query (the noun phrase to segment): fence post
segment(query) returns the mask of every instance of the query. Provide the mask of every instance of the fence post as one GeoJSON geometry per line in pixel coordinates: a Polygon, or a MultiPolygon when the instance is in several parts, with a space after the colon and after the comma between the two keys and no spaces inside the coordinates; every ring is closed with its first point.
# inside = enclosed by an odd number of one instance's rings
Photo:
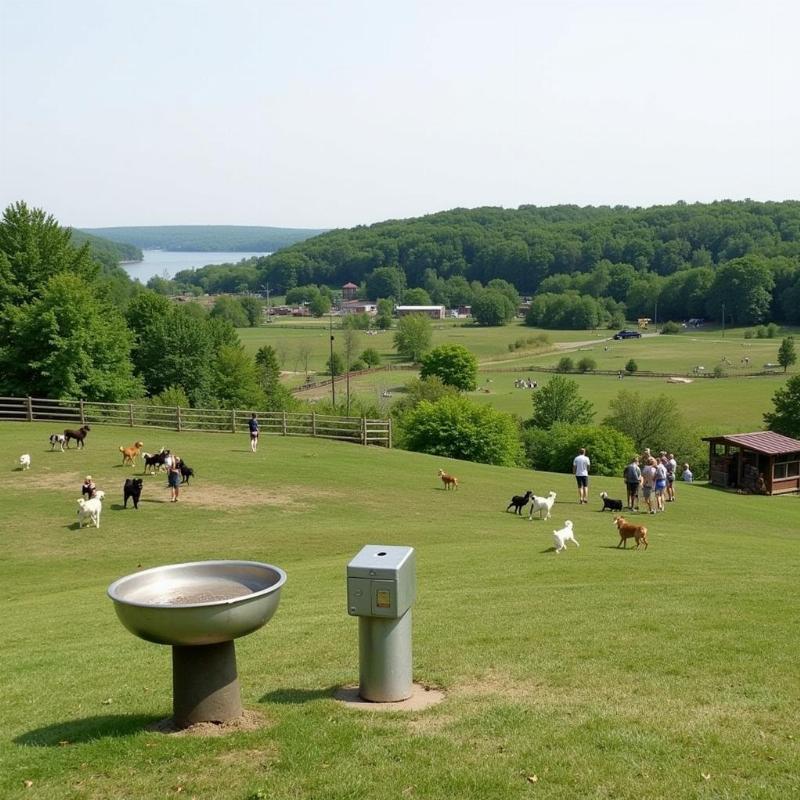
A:
{"type": "Polygon", "coordinates": [[[80,421],[82,425],[85,424],[85,416],[84,403],[83,399],[80,399],[79,401],[80,421]]]}
{"type": "Polygon", "coordinates": [[[178,433],[182,431],[182,425],[181,410],[180,406],[176,406],[176,413],[177,429],[178,433]]]}
{"type": "Polygon", "coordinates": [[[366,417],[362,416],[361,421],[361,433],[362,443],[365,447],[367,444],[367,434],[366,417]]]}
{"type": "Polygon", "coordinates": [[[132,428],[134,424],[133,406],[133,403],[129,403],[129,423],[132,428]]]}
{"type": "Polygon", "coordinates": [[[316,437],[317,433],[316,422],[316,412],[312,412],[311,414],[312,428],[312,437],[316,437]]]}
{"type": "Polygon", "coordinates": [[[236,413],[235,408],[232,412],[231,422],[232,428],[232,433],[236,433],[236,413]]]}
{"type": "Polygon", "coordinates": [[[282,419],[282,430],[283,436],[287,436],[287,412],[283,410],[282,419]]]}
{"type": "Polygon", "coordinates": [[[33,421],[33,410],[32,399],[29,395],[27,398],[27,421],[33,421]]]}
{"type": "Polygon", "coordinates": [[[390,416],[387,421],[388,443],[388,448],[391,449],[392,447],[392,419],[390,416]]]}

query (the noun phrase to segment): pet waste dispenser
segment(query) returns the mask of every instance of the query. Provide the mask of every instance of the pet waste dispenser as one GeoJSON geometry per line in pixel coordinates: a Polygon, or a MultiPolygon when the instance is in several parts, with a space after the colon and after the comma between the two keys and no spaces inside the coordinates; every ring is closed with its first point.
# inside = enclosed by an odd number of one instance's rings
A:
{"type": "Polygon", "coordinates": [[[359,617],[359,694],[365,700],[375,702],[398,702],[409,698],[413,691],[412,668],[412,608],[416,589],[414,548],[398,546],[366,545],[347,565],[347,596],[348,614],[359,617]]]}

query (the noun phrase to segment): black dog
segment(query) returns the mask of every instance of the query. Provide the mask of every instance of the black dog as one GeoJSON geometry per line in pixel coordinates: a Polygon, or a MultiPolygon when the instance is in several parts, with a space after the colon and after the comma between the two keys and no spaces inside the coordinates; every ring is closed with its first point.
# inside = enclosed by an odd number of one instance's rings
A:
{"type": "Polygon", "coordinates": [[[603,507],[600,511],[604,511],[607,509],[620,512],[623,510],[623,501],[616,499],[610,499],[606,492],[601,492],[600,496],[603,500],[603,507]]]}
{"type": "Polygon", "coordinates": [[[143,480],[140,478],[129,478],[125,480],[124,489],[124,508],[127,508],[127,503],[130,498],[133,501],[134,509],[138,509],[139,500],[142,492],[143,480]]]}
{"type": "Polygon", "coordinates": [[[528,490],[524,496],[513,496],[510,503],[505,511],[510,510],[513,506],[515,509],[515,513],[521,516],[523,508],[527,505],[530,499],[533,494],[532,490],[528,490]]]}
{"type": "Polygon", "coordinates": [[[195,476],[195,473],[193,469],[187,465],[181,460],[179,467],[182,478],[182,483],[188,484],[190,478],[195,476]]]}
{"type": "Polygon", "coordinates": [[[75,439],[77,448],[83,448],[85,444],[85,439],[89,431],[91,430],[89,425],[84,425],[79,430],[65,429],[64,434],[66,447],[69,448],[69,443],[71,439],[75,439]]]}
{"type": "Polygon", "coordinates": [[[154,454],[143,453],[144,469],[144,473],[155,474],[155,471],[159,469],[164,465],[166,457],[171,452],[168,450],[163,450],[154,454]]]}

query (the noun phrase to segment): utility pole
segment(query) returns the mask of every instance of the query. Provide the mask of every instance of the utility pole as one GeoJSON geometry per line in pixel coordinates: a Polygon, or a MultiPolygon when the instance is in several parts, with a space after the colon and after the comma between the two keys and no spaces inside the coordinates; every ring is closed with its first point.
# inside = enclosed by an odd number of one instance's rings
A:
{"type": "Polygon", "coordinates": [[[270,294],[270,290],[268,282],[264,287],[266,293],[267,303],[267,323],[271,323],[271,315],[270,294]]]}
{"type": "Polygon", "coordinates": [[[330,366],[331,376],[332,398],[332,404],[335,409],[336,404],[335,385],[334,362],[334,338],[332,326],[332,309],[329,313],[329,323],[330,345],[330,366]]]}
{"type": "Polygon", "coordinates": [[[725,303],[722,303],[722,338],[726,337],[725,336],[725,303]]]}

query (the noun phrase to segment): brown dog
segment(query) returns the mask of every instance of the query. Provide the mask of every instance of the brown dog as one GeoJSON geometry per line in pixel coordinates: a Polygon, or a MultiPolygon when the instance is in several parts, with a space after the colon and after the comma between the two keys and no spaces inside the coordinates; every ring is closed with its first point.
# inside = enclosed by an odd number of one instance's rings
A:
{"type": "Polygon", "coordinates": [[[124,455],[122,461],[123,465],[128,464],[133,465],[143,446],[143,442],[137,441],[135,444],[129,447],[119,447],[120,452],[124,455]]]}
{"type": "Polygon", "coordinates": [[[627,539],[632,538],[636,540],[636,550],[642,543],[646,550],[648,546],[647,531],[646,526],[629,524],[624,517],[619,516],[614,518],[614,523],[618,529],[620,537],[620,541],[617,547],[627,547],[627,539]]]}
{"type": "Polygon", "coordinates": [[[438,472],[438,474],[442,481],[444,485],[445,490],[458,488],[458,479],[454,476],[452,476],[440,469],[438,472]]]}

